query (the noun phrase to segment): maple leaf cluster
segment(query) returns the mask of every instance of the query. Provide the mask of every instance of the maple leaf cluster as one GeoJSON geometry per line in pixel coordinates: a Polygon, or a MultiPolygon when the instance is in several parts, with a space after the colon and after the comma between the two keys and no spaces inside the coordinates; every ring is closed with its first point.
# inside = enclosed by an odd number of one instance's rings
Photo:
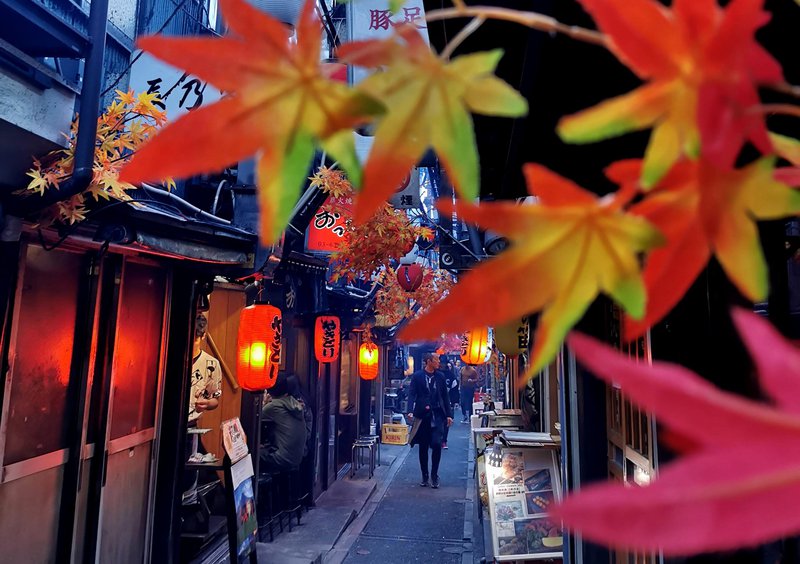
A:
{"type": "Polygon", "coordinates": [[[369,280],[383,270],[389,268],[392,261],[397,261],[411,251],[419,237],[430,241],[435,236],[430,228],[413,224],[404,211],[395,209],[385,202],[365,223],[356,223],[352,218],[350,208],[345,202],[352,201],[355,191],[344,171],[323,166],[310,178],[311,186],[317,187],[331,197],[322,209],[345,216],[345,233],[336,251],[331,254],[332,271],[331,280],[346,279],[349,283],[356,279],[369,280]]]}
{"type": "MultiPolygon", "coordinates": [[[[86,219],[88,201],[112,200],[127,201],[132,198],[126,192],[137,187],[119,179],[121,167],[129,161],[136,150],[156,133],[167,122],[165,112],[155,105],[157,95],[142,93],[137,95],[132,91],[124,92],[117,90],[115,98],[98,119],[94,154],[93,177],[86,190],[54,205],[45,214],[44,222],[60,221],[71,225],[86,219]]],[[[66,136],[68,143],[67,148],[54,151],[34,161],[33,166],[27,173],[31,180],[26,188],[26,193],[43,195],[47,190],[59,189],[59,184],[72,176],[79,119],[76,115],[66,136]]],[[[173,179],[166,179],[167,187],[174,187],[173,179]]]]}
{"type": "Polygon", "coordinates": [[[381,273],[379,279],[381,286],[377,293],[374,307],[377,321],[379,326],[393,326],[407,318],[411,319],[423,315],[437,302],[445,298],[451,290],[454,285],[453,277],[446,271],[424,267],[422,283],[415,291],[407,292],[398,283],[396,270],[388,265],[381,273]]]}

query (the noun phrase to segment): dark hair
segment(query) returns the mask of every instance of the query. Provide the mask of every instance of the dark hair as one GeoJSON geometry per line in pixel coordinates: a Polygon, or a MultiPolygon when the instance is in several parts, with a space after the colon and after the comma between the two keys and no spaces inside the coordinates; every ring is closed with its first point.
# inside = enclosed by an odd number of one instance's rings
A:
{"type": "Polygon", "coordinates": [[[289,392],[288,379],[286,373],[281,371],[279,372],[274,385],[268,391],[272,397],[281,397],[287,395],[289,392]]]}
{"type": "Polygon", "coordinates": [[[424,353],[422,357],[423,365],[424,365],[429,361],[438,356],[437,354],[433,352],[428,352],[430,353],[424,353]]]}
{"type": "Polygon", "coordinates": [[[206,316],[201,313],[196,316],[195,323],[195,339],[201,339],[206,336],[208,322],[206,316]]]}
{"type": "Polygon", "coordinates": [[[309,401],[304,392],[299,377],[295,374],[290,374],[287,379],[288,389],[288,393],[296,399],[301,401],[307,405],[309,405],[309,401]]]}

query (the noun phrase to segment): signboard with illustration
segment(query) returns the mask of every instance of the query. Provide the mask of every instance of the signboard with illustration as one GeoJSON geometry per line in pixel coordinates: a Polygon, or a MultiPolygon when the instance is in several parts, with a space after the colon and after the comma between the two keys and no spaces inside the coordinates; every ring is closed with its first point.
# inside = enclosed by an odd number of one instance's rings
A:
{"type": "Polygon", "coordinates": [[[248,449],[244,432],[240,420],[236,418],[222,422],[223,444],[226,452],[225,461],[225,487],[228,511],[227,523],[229,546],[229,562],[241,564],[246,562],[255,563],[257,559],[256,543],[258,538],[258,529],[254,483],[254,470],[251,456],[248,449]]]}
{"type": "Polygon", "coordinates": [[[560,524],[550,520],[548,508],[562,497],[555,451],[541,448],[503,447],[500,468],[486,464],[486,478],[489,495],[489,508],[491,519],[493,553],[497,561],[527,560],[557,558],[562,558],[563,540],[560,524]]]}

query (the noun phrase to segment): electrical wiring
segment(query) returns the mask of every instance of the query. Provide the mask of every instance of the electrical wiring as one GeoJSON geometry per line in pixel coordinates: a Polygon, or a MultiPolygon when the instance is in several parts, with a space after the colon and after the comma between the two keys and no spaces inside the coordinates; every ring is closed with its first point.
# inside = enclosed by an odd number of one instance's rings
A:
{"type": "MultiPolygon", "coordinates": [[[[155,34],[161,33],[169,24],[180,11],[183,11],[191,20],[204,27],[208,27],[195,16],[186,10],[185,6],[189,0],[181,0],[178,2],[171,0],[175,7],[155,34]]],[[[140,50],[131,60],[127,66],[122,70],[114,81],[101,93],[101,97],[105,96],[115,88],[136,62],[140,59],[144,52],[140,50]]],[[[208,29],[216,35],[219,36],[215,31],[208,29]]]]}

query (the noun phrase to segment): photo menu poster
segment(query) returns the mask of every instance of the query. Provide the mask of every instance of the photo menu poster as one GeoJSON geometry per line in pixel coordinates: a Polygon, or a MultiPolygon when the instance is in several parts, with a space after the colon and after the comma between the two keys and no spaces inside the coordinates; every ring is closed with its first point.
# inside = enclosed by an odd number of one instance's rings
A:
{"type": "Polygon", "coordinates": [[[476,460],[475,458],[477,488],[478,496],[483,507],[488,508],[488,488],[486,474],[485,451],[487,446],[492,444],[496,435],[501,433],[502,429],[486,428],[473,428],[473,430],[476,452],[476,460]]]}
{"type": "Polygon", "coordinates": [[[229,541],[231,545],[231,561],[241,564],[252,559],[252,555],[256,550],[256,544],[258,536],[258,528],[256,512],[256,504],[253,485],[254,470],[251,457],[249,454],[231,465],[229,478],[230,486],[233,492],[232,501],[232,518],[229,518],[229,541]]]}
{"type": "Polygon", "coordinates": [[[486,470],[494,556],[498,561],[553,558],[562,556],[563,540],[560,524],[552,522],[548,515],[548,508],[562,497],[555,451],[549,449],[506,447],[502,449],[501,467],[496,467],[486,464],[486,470]]]}

